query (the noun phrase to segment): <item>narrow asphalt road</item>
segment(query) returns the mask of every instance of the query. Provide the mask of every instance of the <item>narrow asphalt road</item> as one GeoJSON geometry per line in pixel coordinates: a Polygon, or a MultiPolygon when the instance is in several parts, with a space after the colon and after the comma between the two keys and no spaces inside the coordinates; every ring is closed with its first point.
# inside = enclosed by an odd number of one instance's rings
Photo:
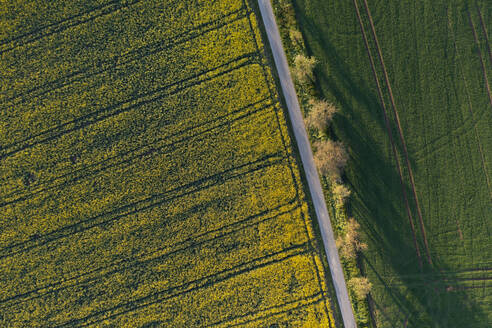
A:
{"type": "Polygon", "coordinates": [[[307,179],[309,189],[319,224],[320,230],[334,285],[345,328],[356,328],[356,324],[347,289],[338,253],[330,220],[316,167],[314,163],[313,155],[308,137],[305,128],[303,118],[293,83],[291,78],[287,61],[276,22],[274,16],[270,0],[258,0],[259,6],[269,42],[272,50],[282,89],[286,102],[295,137],[297,143],[307,179]]]}

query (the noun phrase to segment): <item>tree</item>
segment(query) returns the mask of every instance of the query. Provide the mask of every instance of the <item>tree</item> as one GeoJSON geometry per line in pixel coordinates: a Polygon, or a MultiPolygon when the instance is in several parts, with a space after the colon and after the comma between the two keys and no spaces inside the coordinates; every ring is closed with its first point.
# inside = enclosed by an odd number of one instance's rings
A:
{"type": "Polygon", "coordinates": [[[298,30],[294,28],[291,28],[289,31],[289,37],[292,42],[297,45],[301,45],[303,40],[302,33],[298,30]]]}
{"type": "Polygon", "coordinates": [[[306,83],[314,78],[313,71],[317,61],[314,57],[307,57],[301,54],[300,54],[295,57],[294,62],[294,66],[292,70],[293,75],[295,80],[300,83],[306,83]]]}
{"type": "Polygon", "coordinates": [[[310,99],[309,101],[310,109],[309,113],[306,119],[306,125],[311,128],[314,128],[320,131],[324,130],[331,120],[337,109],[334,105],[324,100],[310,99]]]}
{"type": "Polygon", "coordinates": [[[345,235],[337,238],[336,243],[340,253],[343,258],[350,259],[355,259],[357,253],[363,250],[367,250],[367,244],[363,243],[361,240],[359,231],[360,227],[359,223],[356,222],[354,218],[349,218],[346,228],[345,235]]]}
{"type": "Polygon", "coordinates": [[[351,192],[345,185],[337,183],[335,183],[333,188],[332,189],[333,197],[337,203],[338,204],[343,205],[349,196],[350,196],[351,192]]]}
{"type": "Polygon", "coordinates": [[[341,181],[341,175],[348,159],[348,155],[342,142],[335,142],[331,140],[322,140],[314,144],[316,151],[314,157],[315,163],[319,170],[321,174],[330,178],[336,181],[341,181]]]}
{"type": "Polygon", "coordinates": [[[349,287],[354,293],[357,299],[360,301],[364,300],[367,295],[371,291],[372,285],[366,277],[353,277],[348,281],[348,285],[349,287]]]}

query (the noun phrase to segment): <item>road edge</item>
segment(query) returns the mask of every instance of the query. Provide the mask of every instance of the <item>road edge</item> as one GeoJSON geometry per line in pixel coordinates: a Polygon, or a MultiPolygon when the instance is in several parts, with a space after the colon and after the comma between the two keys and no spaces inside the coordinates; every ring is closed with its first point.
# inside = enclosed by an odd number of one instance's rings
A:
{"type": "Polygon", "coordinates": [[[292,127],[308,184],[308,186],[320,229],[321,235],[333,282],[344,325],[345,328],[356,328],[356,322],[350,301],[346,284],[336,245],[333,231],[319,177],[314,161],[311,147],[305,127],[298,100],[290,73],[287,60],[273,12],[270,0],[258,0],[258,4],[269,43],[274,59],[282,90],[283,95],[285,99],[292,127]]]}

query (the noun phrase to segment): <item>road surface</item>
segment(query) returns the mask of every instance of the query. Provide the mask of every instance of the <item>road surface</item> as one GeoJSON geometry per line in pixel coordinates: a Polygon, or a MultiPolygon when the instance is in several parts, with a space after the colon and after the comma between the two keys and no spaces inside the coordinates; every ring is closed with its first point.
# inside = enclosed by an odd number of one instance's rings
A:
{"type": "Polygon", "coordinates": [[[289,115],[305,172],[311,196],[317,217],[326,254],[328,261],[337,298],[345,328],[356,328],[356,324],[347,289],[338,253],[330,220],[316,167],[314,163],[313,155],[308,137],[305,128],[303,118],[293,83],[290,74],[287,61],[276,22],[274,17],[270,0],[258,0],[259,6],[269,42],[272,50],[275,63],[278,72],[282,90],[288,109],[289,115]]]}

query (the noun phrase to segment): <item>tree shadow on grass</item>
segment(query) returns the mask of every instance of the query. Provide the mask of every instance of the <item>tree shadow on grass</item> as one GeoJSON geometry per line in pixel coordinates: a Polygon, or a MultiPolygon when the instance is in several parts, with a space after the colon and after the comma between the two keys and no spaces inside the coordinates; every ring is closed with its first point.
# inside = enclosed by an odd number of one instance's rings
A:
{"type": "MultiPolygon", "coordinates": [[[[373,294],[377,296],[376,307],[381,309],[391,306],[392,312],[386,319],[385,327],[402,327],[406,320],[409,327],[485,327],[487,323],[487,316],[475,301],[471,300],[465,290],[449,290],[445,283],[436,278],[441,270],[448,271],[440,257],[433,253],[433,266],[426,265],[421,272],[411,236],[411,228],[403,208],[402,191],[395,165],[395,160],[390,154],[388,137],[385,129],[381,108],[374,92],[368,85],[374,82],[370,74],[365,81],[357,77],[345,63],[345,59],[324,28],[323,21],[316,21],[308,17],[298,1],[294,1],[297,17],[310,53],[326,61],[328,67],[318,67],[316,74],[320,94],[340,104],[342,113],[334,121],[332,132],[349,146],[351,158],[346,174],[347,182],[353,191],[352,201],[349,211],[356,216],[362,227],[370,248],[369,255],[363,258],[364,266],[375,287],[373,294]],[[392,285],[392,277],[387,276],[388,271],[393,273],[400,284],[392,285]],[[378,303],[381,295],[387,304],[378,303]]],[[[320,4],[316,17],[331,17],[322,11],[324,6],[320,4]]],[[[404,188],[410,191],[408,184],[404,188]]],[[[452,274],[447,275],[453,279],[452,274]]]]}

